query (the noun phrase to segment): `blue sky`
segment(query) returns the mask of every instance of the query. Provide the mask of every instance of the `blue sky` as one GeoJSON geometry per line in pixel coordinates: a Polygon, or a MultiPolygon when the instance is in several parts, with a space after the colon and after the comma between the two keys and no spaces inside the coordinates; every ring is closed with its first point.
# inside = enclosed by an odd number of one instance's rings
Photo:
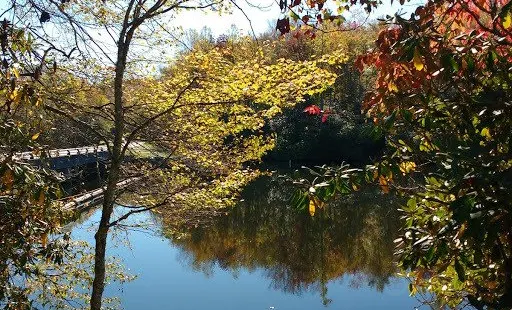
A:
{"type": "MultiPolygon", "coordinates": [[[[228,32],[233,24],[244,33],[250,33],[250,24],[248,20],[241,11],[234,9],[233,13],[229,15],[225,14],[220,16],[215,12],[206,12],[196,11],[182,12],[173,22],[174,25],[180,25],[185,29],[194,29],[199,30],[205,27],[209,27],[215,35],[219,35],[228,32]]],[[[274,27],[274,21],[281,17],[279,8],[277,2],[272,0],[259,0],[256,2],[251,1],[250,4],[257,4],[267,8],[263,9],[252,8],[245,0],[236,1],[248,16],[256,33],[260,33],[274,27]]],[[[392,6],[390,0],[384,0],[383,3],[370,17],[374,19],[388,14],[392,15],[401,8],[406,11],[412,11],[422,1],[412,1],[400,7],[399,1],[394,1],[392,6]]]]}

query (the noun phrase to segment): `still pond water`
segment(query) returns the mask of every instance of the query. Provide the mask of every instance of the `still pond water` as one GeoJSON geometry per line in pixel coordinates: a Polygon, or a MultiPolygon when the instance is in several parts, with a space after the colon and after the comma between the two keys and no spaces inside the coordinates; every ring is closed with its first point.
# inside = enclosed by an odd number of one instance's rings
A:
{"type": "MultiPolygon", "coordinates": [[[[106,290],[106,296],[119,296],[123,309],[245,309],[249,310],[322,309],[415,309],[421,303],[408,295],[408,281],[394,276],[396,269],[393,260],[393,241],[399,229],[398,215],[394,210],[393,203],[375,192],[358,193],[335,202],[312,219],[308,214],[291,209],[287,203],[291,189],[270,178],[261,178],[246,188],[243,194],[243,201],[227,215],[208,227],[195,229],[188,238],[176,238],[166,234],[166,228],[159,217],[149,213],[132,216],[128,223],[140,226],[115,235],[109,241],[108,255],[120,257],[131,274],[138,275],[134,281],[123,284],[111,283],[106,290]]],[[[91,242],[100,214],[98,210],[87,213],[81,223],[76,223],[72,233],[75,238],[91,242]]]]}

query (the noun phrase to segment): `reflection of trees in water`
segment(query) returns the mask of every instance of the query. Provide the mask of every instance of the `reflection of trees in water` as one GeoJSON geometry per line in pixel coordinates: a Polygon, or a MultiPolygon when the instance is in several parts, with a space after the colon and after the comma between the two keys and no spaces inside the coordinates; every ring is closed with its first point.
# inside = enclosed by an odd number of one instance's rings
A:
{"type": "Polygon", "coordinates": [[[381,196],[376,191],[362,192],[340,198],[312,218],[305,212],[294,210],[288,206],[288,199],[294,188],[268,178],[261,178],[249,186],[243,194],[244,202],[230,211],[229,215],[218,219],[214,225],[194,230],[190,237],[172,240],[182,249],[190,267],[210,274],[216,264],[221,268],[235,273],[242,268],[251,271],[261,267],[270,280],[273,288],[296,294],[306,291],[318,291],[322,296],[325,304],[329,302],[326,296],[328,282],[350,274],[351,286],[368,285],[381,292],[396,272],[393,260],[393,240],[399,228],[398,216],[390,198],[381,196]]]}

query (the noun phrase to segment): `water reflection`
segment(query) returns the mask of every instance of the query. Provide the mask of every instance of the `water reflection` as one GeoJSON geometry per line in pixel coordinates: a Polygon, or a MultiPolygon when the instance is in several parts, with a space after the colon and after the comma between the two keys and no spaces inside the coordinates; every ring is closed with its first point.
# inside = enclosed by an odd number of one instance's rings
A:
{"type": "Polygon", "coordinates": [[[263,177],[247,187],[243,194],[244,201],[209,227],[193,229],[189,237],[179,238],[169,236],[174,244],[182,250],[181,255],[192,268],[209,275],[218,267],[236,275],[239,271],[263,269],[273,288],[289,293],[300,294],[307,292],[315,292],[319,294],[325,306],[330,303],[326,285],[332,281],[348,278],[352,287],[369,286],[380,292],[388,285],[396,272],[396,268],[393,261],[393,241],[398,231],[400,224],[396,210],[396,203],[374,191],[360,192],[350,196],[341,197],[312,218],[305,212],[298,212],[289,206],[288,201],[293,189],[275,178],[263,177]]]}

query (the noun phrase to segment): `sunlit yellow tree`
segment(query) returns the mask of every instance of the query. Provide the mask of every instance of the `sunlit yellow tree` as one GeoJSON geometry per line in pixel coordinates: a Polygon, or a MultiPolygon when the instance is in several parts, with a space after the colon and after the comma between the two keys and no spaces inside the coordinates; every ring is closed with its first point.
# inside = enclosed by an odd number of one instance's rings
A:
{"type": "MultiPolygon", "coordinates": [[[[205,206],[201,212],[231,205],[238,190],[259,173],[247,165],[257,161],[274,146],[274,136],[263,130],[269,119],[280,113],[282,108],[292,106],[309,96],[324,90],[334,82],[335,75],[319,67],[329,62],[343,62],[346,58],[340,54],[328,55],[317,61],[297,62],[283,59],[273,62],[262,52],[265,47],[255,49],[241,43],[232,47],[213,47],[209,50],[194,51],[183,55],[167,68],[163,76],[129,81],[130,92],[127,97],[134,110],[133,116],[136,124],[148,124],[143,128],[135,126],[126,140],[146,141],[161,152],[162,161],[158,163],[158,174],[152,169],[143,169],[146,181],[151,185],[152,191],[137,191],[140,198],[153,197],[155,203],[163,199],[170,202],[170,208],[163,208],[160,212],[187,212],[197,210],[199,205],[205,206]],[[246,55],[253,54],[247,59],[237,56],[243,54],[244,47],[246,55]]],[[[184,216],[175,216],[177,222],[191,220],[184,216]]]]}

